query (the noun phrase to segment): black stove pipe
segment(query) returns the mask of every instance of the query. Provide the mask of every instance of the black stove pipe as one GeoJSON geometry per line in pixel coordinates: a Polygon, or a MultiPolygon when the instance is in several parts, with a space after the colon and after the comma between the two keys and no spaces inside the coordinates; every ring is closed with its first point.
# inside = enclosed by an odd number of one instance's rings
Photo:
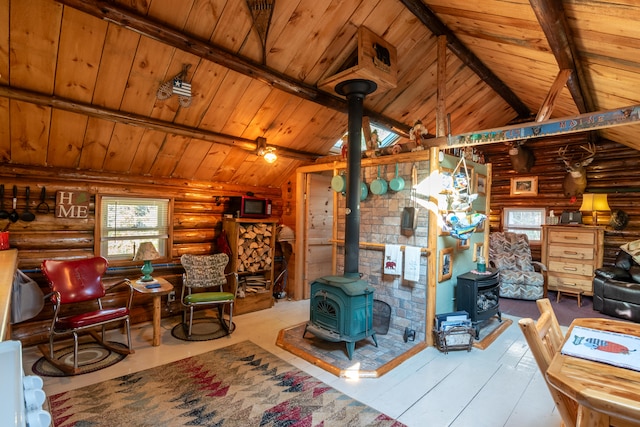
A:
{"type": "Polygon", "coordinates": [[[347,97],[348,104],[348,141],[346,182],[347,180],[346,199],[344,277],[360,278],[359,267],[360,213],[361,151],[362,123],[364,109],[363,104],[365,96],[377,90],[377,83],[362,79],[355,79],[339,83],[335,88],[336,93],[347,97]]]}

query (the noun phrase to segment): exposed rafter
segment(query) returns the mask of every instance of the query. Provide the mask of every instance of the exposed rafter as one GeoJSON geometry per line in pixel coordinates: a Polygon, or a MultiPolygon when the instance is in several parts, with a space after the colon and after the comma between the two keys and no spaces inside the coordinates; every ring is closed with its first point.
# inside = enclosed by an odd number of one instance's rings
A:
{"type": "MultiPolygon", "coordinates": [[[[54,0],[64,5],[124,27],[173,47],[226,67],[231,70],[258,80],[275,88],[340,112],[348,113],[348,105],[344,99],[331,95],[305,83],[294,79],[286,75],[224,49],[161,24],[148,18],[109,2],[98,0],[54,0]]],[[[365,113],[374,122],[386,127],[404,136],[408,136],[410,126],[379,114],[365,109],[365,113]]]]}
{"type": "MultiPolygon", "coordinates": [[[[33,92],[0,85],[0,97],[5,97],[11,99],[27,102],[41,106],[45,106],[101,119],[145,128],[207,141],[230,146],[253,152],[257,149],[257,142],[252,140],[176,124],[131,113],[126,113],[93,105],[85,104],[62,98],[33,92]]],[[[317,159],[320,155],[291,149],[284,147],[279,147],[269,144],[277,149],[279,155],[300,160],[311,161],[317,159]]]]}
{"type": "Polygon", "coordinates": [[[559,66],[561,70],[567,69],[572,71],[566,84],[580,113],[585,113],[596,110],[591,95],[586,85],[586,80],[582,71],[579,60],[574,53],[576,51],[562,5],[562,3],[554,0],[529,0],[559,66]]]}
{"type": "Polygon", "coordinates": [[[449,49],[466,65],[474,72],[501,97],[517,112],[520,117],[531,117],[531,111],[506,84],[499,79],[485,64],[466,47],[444,23],[420,0],[400,0],[410,12],[411,11],[435,36],[446,36],[449,49]]]}

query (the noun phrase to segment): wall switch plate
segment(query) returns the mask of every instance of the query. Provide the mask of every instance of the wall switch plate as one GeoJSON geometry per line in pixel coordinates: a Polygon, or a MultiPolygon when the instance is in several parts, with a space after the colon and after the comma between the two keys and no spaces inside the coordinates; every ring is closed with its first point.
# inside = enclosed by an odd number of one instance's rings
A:
{"type": "Polygon", "coordinates": [[[171,291],[167,296],[167,301],[170,303],[175,301],[176,297],[175,291],[171,291]]]}

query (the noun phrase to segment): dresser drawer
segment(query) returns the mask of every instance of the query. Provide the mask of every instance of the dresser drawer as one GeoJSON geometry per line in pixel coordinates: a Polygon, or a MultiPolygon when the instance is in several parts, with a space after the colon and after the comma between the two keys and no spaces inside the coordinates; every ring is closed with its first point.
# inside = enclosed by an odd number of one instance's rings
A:
{"type": "Polygon", "coordinates": [[[556,258],[565,258],[583,260],[594,260],[594,249],[591,247],[575,247],[569,246],[551,245],[549,248],[549,257],[556,258]]]}
{"type": "Polygon", "coordinates": [[[593,264],[574,262],[549,261],[548,268],[549,272],[555,272],[572,274],[586,276],[592,278],[594,270],[593,264]]]}
{"type": "Polygon", "coordinates": [[[553,290],[565,288],[575,288],[580,289],[587,293],[592,294],[592,281],[586,278],[582,277],[574,277],[567,275],[560,275],[552,273],[548,273],[548,288],[553,290]]]}
{"type": "Polygon", "coordinates": [[[557,231],[553,230],[549,232],[549,243],[566,243],[582,245],[594,245],[595,241],[595,237],[594,233],[575,231],[557,231]]]}

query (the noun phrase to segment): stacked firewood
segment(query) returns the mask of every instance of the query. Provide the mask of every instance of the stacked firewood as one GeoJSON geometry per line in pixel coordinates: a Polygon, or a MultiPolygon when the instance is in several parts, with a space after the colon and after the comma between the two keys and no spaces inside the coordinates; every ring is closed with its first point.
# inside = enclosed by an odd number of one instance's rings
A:
{"type": "Polygon", "coordinates": [[[272,226],[268,224],[258,223],[254,224],[239,225],[239,230],[237,246],[238,262],[237,269],[239,273],[246,272],[254,272],[269,269],[272,263],[271,252],[271,240],[273,236],[272,226]]]}

